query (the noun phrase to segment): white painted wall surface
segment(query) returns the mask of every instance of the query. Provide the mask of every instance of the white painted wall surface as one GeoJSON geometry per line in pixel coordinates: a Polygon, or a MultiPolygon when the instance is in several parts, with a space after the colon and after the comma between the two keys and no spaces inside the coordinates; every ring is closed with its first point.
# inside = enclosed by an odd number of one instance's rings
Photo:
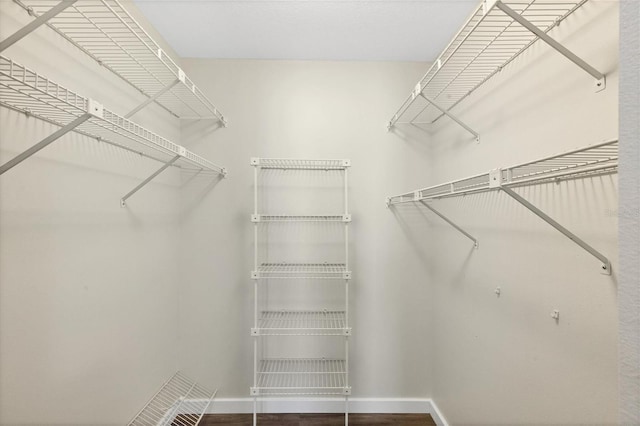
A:
{"type": "MultiPolygon", "coordinates": [[[[421,237],[433,241],[433,398],[450,424],[614,424],[618,421],[617,338],[617,285],[620,264],[617,260],[617,175],[516,189],[516,191],[612,259],[614,276],[600,275],[598,261],[505,194],[493,192],[433,202],[435,206],[480,240],[480,249],[474,250],[470,241],[431,214],[425,213],[434,227],[421,237]],[[549,315],[556,309],[561,312],[558,324],[549,315]],[[500,286],[500,298],[493,292],[500,286]]],[[[416,181],[405,190],[473,175],[617,137],[618,131],[618,5],[614,2],[589,2],[553,32],[553,36],[607,75],[607,90],[595,94],[591,77],[545,45],[538,43],[455,109],[458,116],[482,135],[478,145],[464,130],[446,119],[438,122],[429,149],[432,174],[428,180],[416,181]]],[[[414,206],[398,207],[398,215],[417,214],[414,206]]]]}
{"type": "MultiPolygon", "coordinates": [[[[253,319],[253,284],[249,276],[253,265],[253,229],[249,219],[253,208],[253,169],[249,164],[250,157],[349,158],[353,165],[349,172],[350,209],[352,214],[350,257],[353,276],[350,307],[353,331],[351,342],[351,383],[355,397],[425,397],[431,394],[431,339],[428,241],[419,235],[406,235],[402,229],[420,230],[426,223],[420,215],[398,220],[384,205],[385,196],[425,179],[428,175],[426,150],[422,144],[401,143],[384,129],[394,106],[402,101],[408,89],[428,67],[423,63],[312,62],[184,60],[185,70],[198,81],[207,81],[200,86],[205,93],[216,98],[230,120],[228,128],[208,136],[202,123],[183,125],[183,143],[230,167],[230,177],[208,192],[206,188],[183,191],[181,262],[183,273],[180,295],[180,366],[209,385],[219,387],[219,397],[248,397],[252,381],[253,343],[249,334],[253,319]]],[[[319,294],[311,287],[290,286],[292,302],[309,303],[309,298],[319,294]]],[[[339,294],[329,290],[330,303],[340,304],[339,294]]],[[[294,338],[301,347],[307,345],[308,338],[294,338]]]]}
{"type": "MultiPolygon", "coordinates": [[[[127,209],[120,208],[119,199],[160,166],[157,162],[70,133],[0,177],[0,424],[125,424],[176,369],[178,258],[177,212],[179,175],[169,171],[131,198],[127,209]]],[[[45,26],[2,53],[8,57],[85,96],[92,97],[122,116],[143,100],[141,95],[45,26]]],[[[58,128],[0,107],[0,160],[1,164],[58,128]]],[[[134,117],[141,124],[177,142],[181,131],[177,121],[159,107],[151,106],[134,117]]],[[[0,1],[0,40],[32,19],[12,1],[0,1]]]]}

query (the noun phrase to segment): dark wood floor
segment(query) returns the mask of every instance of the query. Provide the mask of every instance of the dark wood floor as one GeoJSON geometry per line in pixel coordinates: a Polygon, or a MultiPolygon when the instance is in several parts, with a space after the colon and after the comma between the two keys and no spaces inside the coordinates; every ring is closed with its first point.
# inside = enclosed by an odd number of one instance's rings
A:
{"type": "MultiPolygon", "coordinates": [[[[340,426],[344,425],[344,414],[260,414],[258,417],[258,426],[340,426]]],[[[385,426],[435,426],[436,424],[428,414],[349,414],[349,426],[366,426],[370,425],[385,426]]],[[[252,414],[238,414],[226,415],[205,415],[198,426],[226,425],[227,426],[252,426],[252,414]]]]}

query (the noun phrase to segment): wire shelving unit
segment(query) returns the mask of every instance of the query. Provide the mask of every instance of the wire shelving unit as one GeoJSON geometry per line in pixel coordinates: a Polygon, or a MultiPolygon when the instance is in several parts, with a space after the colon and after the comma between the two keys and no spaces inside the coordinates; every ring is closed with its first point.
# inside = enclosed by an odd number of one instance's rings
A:
{"type": "Polygon", "coordinates": [[[442,218],[455,228],[477,244],[476,239],[434,208],[429,201],[444,198],[467,195],[482,192],[500,190],[531,211],[592,255],[601,261],[601,273],[611,274],[611,264],[608,258],[540,210],[513,190],[517,187],[584,178],[616,173],[618,169],[618,139],[613,139],[604,142],[508,167],[494,169],[488,172],[412,191],[387,198],[387,205],[391,206],[399,204],[419,202],[442,218]]]}
{"type": "Polygon", "coordinates": [[[216,107],[119,2],[114,0],[14,0],[36,19],[0,44],[0,52],[41,25],[45,24],[103,66],[114,73],[143,94],[145,98],[143,102],[124,116],[128,118],[149,104],[155,102],[175,116],[184,119],[216,119],[225,127],[227,121],[216,107]]]}
{"type": "MultiPolygon", "coordinates": [[[[348,425],[348,406],[351,389],[348,378],[349,338],[351,331],[349,324],[349,282],[351,278],[348,253],[350,216],[348,206],[348,176],[349,160],[324,159],[320,160],[304,159],[252,158],[250,163],[254,168],[254,209],[251,219],[254,226],[254,266],[250,276],[254,282],[254,323],[251,333],[254,339],[254,383],[249,392],[254,398],[254,411],[253,424],[257,425],[257,404],[259,396],[283,396],[300,395],[319,396],[339,395],[345,397],[345,425],[348,425]],[[261,214],[258,194],[262,190],[261,171],[274,169],[281,170],[323,170],[329,173],[342,173],[343,180],[344,211],[339,214],[309,215],[261,214]],[[344,230],[345,258],[344,263],[301,263],[261,261],[259,251],[259,227],[277,223],[296,223],[301,222],[313,224],[330,223],[342,223],[344,230]],[[308,280],[331,280],[344,282],[344,310],[278,310],[262,309],[260,305],[268,303],[268,293],[264,289],[268,281],[295,280],[308,280]],[[344,359],[321,359],[297,358],[275,359],[264,357],[260,350],[262,339],[272,336],[333,336],[344,338],[344,359]]],[[[297,173],[293,178],[298,179],[297,173]]]]}
{"type": "Polygon", "coordinates": [[[194,426],[198,424],[212,402],[217,391],[211,391],[191,380],[181,372],[176,372],[127,425],[132,426],[170,426],[174,425],[185,426],[194,426]]]}
{"type": "Polygon", "coordinates": [[[605,89],[605,75],[590,65],[549,36],[549,32],[587,2],[586,0],[483,0],[470,17],[418,83],[387,124],[389,129],[398,124],[431,124],[445,115],[456,122],[479,140],[479,133],[453,113],[452,109],[483,84],[513,61],[538,40],[543,41],[593,77],[597,91],[605,89]]]}
{"type": "Polygon", "coordinates": [[[226,175],[225,169],[175,143],[164,138],[105,108],[99,103],[92,99],[84,97],[17,63],[0,55],[0,105],[30,115],[62,128],[0,167],[0,174],[4,173],[51,143],[69,131],[75,131],[97,142],[106,143],[163,163],[162,168],[121,199],[122,203],[145,185],[158,174],[170,166],[175,166],[186,170],[226,175]]]}
{"type": "Polygon", "coordinates": [[[257,376],[257,383],[263,395],[312,395],[317,396],[344,395],[344,388],[348,385],[346,360],[337,359],[265,359],[260,361],[257,376]]]}

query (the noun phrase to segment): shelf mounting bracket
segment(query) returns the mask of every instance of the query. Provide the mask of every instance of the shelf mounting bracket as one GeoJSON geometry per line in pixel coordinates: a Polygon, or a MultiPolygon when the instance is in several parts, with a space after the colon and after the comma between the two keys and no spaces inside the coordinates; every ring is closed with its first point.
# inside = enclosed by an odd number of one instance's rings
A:
{"type": "Polygon", "coordinates": [[[478,240],[448,218],[430,205],[424,200],[419,200],[419,202],[454,228],[468,238],[474,243],[474,248],[478,249],[479,245],[478,240]]]}
{"type": "Polygon", "coordinates": [[[88,99],[87,112],[80,116],[23,152],[7,162],[0,167],[0,175],[14,167],[52,143],[67,133],[71,131],[89,119],[94,116],[98,117],[102,117],[103,111],[103,106],[95,101],[88,99]]]}
{"type": "Polygon", "coordinates": [[[142,188],[157,176],[169,167],[174,164],[177,160],[181,158],[181,155],[177,155],[175,156],[137,186],[124,196],[121,199],[120,203],[122,208],[126,206],[126,200],[129,198],[142,188]]]}
{"type": "Polygon", "coordinates": [[[540,29],[501,1],[497,0],[494,5],[514,20],[520,24],[550,46],[575,64],[589,74],[595,78],[596,92],[606,89],[606,78],[604,74],[600,72],[561,44],[552,38],[545,32],[540,29]]]}
{"type": "Polygon", "coordinates": [[[475,137],[476,142],[480,142],[480,137],[479,133],[475,131],[448,110],[437,103],[432,99],[428,97],[422,92],[418,86],[415,90],[420,90],[418,94],[425,99],[428,103],[432,105],[458,124],[470,133],[475,137]]]}
{"type": "Polygon", "coordinates": [[[531,211],[536,215],[560,232],[579,246],[598,259],[602,262],[601,269],[601,273],[607,275],[611,275],[611,264],[608,258],[578,237],[531,203],[510,188],[500,185],[499,188],[516,201],[531,211]]]}
{"type": "Polygon", "coordinates": [[[155,94],[147,99],[128,113],[123,117],[128,119],[148,105],[156,101],[157,99],[183,80],[179,78],[174,80],[174,81],[163,88],[155,94]]]}
{"type": "Polygon", "coordinates": [[[77,0],[62,0],[62,1],[45,13],[39,16],[34,20],[0,42],[0,53],[29,34],[49,20],[77,2],[77,0]]]}

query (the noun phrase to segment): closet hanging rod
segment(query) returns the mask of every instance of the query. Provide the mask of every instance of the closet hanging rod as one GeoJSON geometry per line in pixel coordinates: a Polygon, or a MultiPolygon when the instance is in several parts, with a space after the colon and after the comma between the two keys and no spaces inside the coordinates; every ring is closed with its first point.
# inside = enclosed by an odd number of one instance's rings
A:
{"type": "MultiPolygon", "coordinates": [[[[426,205],[425,201],[496,190],[500,190],[531,211],[602,262],[601,272],[611,274],[611,264],[607,257],[595,249],[522,197],[513,191],[514,187],[590,177],[616,173],[618,166],[618,139],[612,139],[604,142],[504,168],[498,168],[491,171],[397,195],[387,198],[386,202],[389,207],[397,204],[421,202],[426,205]]],[[[449,223],[469,238],[474,239],[455,224],[442,216],[449,223]]]]}
{"type": "Polygon", "coordinates": [[[543,41],[593,77],[597,91],[605,89],[605,75],[552,38],[547,33],[589,0],[557,0],[550,2],[539,0],[516,1],[512,0],[485,0],[481,3],[422,78],[388,123],[388,130],[397,124],[431,124],[446,114],[478,139],[477,131],[467,125],[450,110],[521,54],[539,39],[543,41]]]}
{"type": "MultiPolygon", "coordinates": [[[[36,19],[17,32],[23,37],[44,23],[101,65],[121,78],[145,96],[145,100],[124,117],[128,118],[151,103],[156,103],[176,117],[184,119],[213,119],[219,121],[222,126],[226,126],[226,120],[217,108],[121,4],[119,0],[13,0],[36,19]]],[[[15,42],[12,36],[0,44],[15,42]]]]}
{"type": "MultiPolygon", "coordinates": [[[[56,125],[62,128],[52,134],[15,157],[0,167],[0,175],[17,165],[70,131],[74,131],[99,142],[104,142],[164,163],[162,171],[170,165],[175,165],[185,170],[214,173],[226,177],[225,169],[146,129],[127,119],[112,112],[94,100],[84,97],[5,57],[0,55],[0,105],[26,114],[56,125]]],[[[136,189],[125,196],[125,200],[143,186],[139,185],[136,189]]],[[[146,184],[160,172],[156,172],[142,183],[146,184]]]]}

